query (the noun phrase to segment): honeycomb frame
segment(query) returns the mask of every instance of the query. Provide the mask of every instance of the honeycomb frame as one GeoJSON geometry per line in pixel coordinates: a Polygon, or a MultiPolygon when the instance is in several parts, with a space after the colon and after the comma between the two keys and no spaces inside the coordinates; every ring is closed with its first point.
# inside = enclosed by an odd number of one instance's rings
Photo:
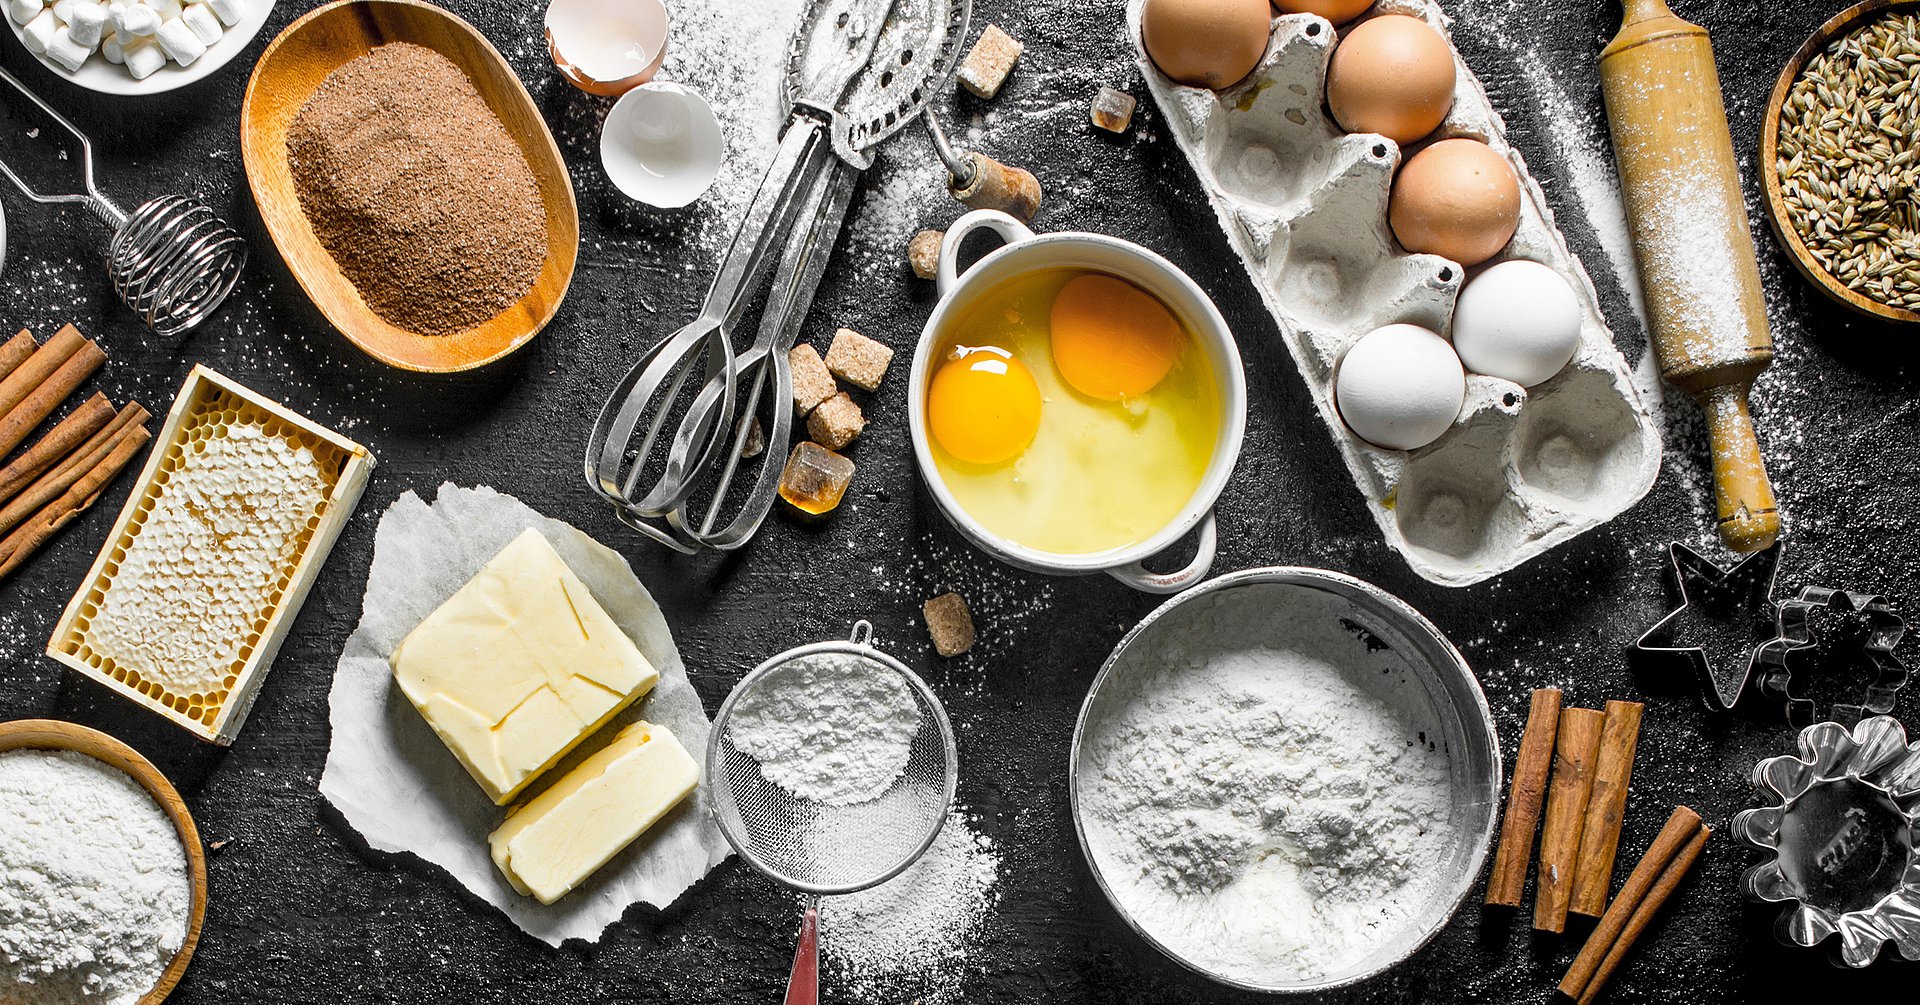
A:
{"type": "MultiPolygon", "coordinates": [[[[359,500],[375,462],[366,447],[320,425],[206,367],[196,366],[183,384],[137,482],[93,566],[67,606],[46,647],[48,657],[155,712],[203,740],[226,746],[237,736],[267,671],[339,534],[359,500]],[[311,449],[323,475],[324,489],[269,588],[260,596],[249,633],[216,691],[178,693],[97,651],[89,631],[135,538],[142,532],[162,490],[194,448],[239,423],[253,425],[270,435],[311,449]]],[[[155,627],[168,623],[165,612],[154,611],[155,627]]]]}

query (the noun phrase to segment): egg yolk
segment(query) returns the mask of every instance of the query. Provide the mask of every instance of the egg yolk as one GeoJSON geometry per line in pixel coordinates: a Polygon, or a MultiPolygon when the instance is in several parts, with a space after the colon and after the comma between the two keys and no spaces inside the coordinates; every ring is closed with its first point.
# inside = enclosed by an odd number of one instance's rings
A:
{"type": "Polygon", "coordinates": [[[1144,395],[1164,379],[1184,348],[1185,335],[1177,319],[1159,299],[1126,281],[1100,274],[1077,275],[1062,287],[1053,304],[1051,314],[1051,350],[1063,378],[1079,392],[1104,401],[1144,395]]]}
{"type": "Polygon", "coordinates": [[[1020,455],[1033,440],[1040,425],[1041,394],[1029,370],[1007,350],[990,346],[972,347],[962,346],[952,349],[931,382],[928,395],[928,420],[933,437],[947,452],[962,461],[975,464],[996,464],[1020,455]]]}

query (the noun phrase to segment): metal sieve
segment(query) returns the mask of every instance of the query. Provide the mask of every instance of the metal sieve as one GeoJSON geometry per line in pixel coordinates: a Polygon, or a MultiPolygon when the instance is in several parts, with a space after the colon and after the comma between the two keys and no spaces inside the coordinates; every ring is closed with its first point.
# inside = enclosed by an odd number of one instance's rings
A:
{"type": "Polygon", "coordinates": [[[793,1005],[817,1000],[817,915],[820,896],[850,893],[873,887],[901,873],[929,848],[944,824],[955,793],[959,769],[953,729],[942,704],[919,676],[871,644],[873,626],[865,620],[856,622],[847,641],[820,642],[787,650],[760,664],[739,682],[717,712],[709,738],[705,767],[716,821],[731,846],[755,869],[780,884],[809,895],[786,1001],[793,1005]],[[895,674],[906,682],[919,712],[919,722],[904,769],[878,797],[847,806],[800,799],[764,776],[757,759],[734,746],[729,729],[737,703],[794,660],[812,655],[837,653],[856,657],[875,674],[895,674]]]}

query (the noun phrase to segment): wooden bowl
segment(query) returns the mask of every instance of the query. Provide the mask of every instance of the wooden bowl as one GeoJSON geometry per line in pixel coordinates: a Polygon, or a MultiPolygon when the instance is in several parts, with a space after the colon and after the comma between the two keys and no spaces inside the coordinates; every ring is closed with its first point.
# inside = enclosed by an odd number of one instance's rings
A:
{"type": "Polygon", "coordinates": [[[1776,165],[1781,113],[1790,91],[1809,61],[1835,40],[1888,11],[1902,9],[1920,10],[1920,0],[1864,0],[1834,16],[1814,32],[1785,65],[1773,89],[1763,119],[1759,153],[1759,164],[1769,224],[1798,270],[1831,298],[1862,314],[1905,324],[1920,324],[1920,313],[1873,299],[1854,290],[1832,275],[1804,243],[1787,210],[1776,165]]]}
{"type": "Polygon", "coordinates": [[[183,977],[202,931],[208,895],[207,890],[205,854],[194,821],[176,789],[147,759],[124,743],[100,731],[64,721],[44,719],[25,719],[0,723],[0,752],[17,749],[73,750],[98,759],[130,775],[141,784],[175,824],[185,853],[191,888],[188,928],[183,942],[151,991],[140,997],[138,1005],[160,1005],[183,977]]]}
{"type": "Polygon", "coordinates": [[[454,372],[479,367],[502,358],[530,340],[554,316],[569,287],[578,253],[578,215],[568,170],[538,109],[508,64],[477,30],[455,15],[419,0],[342,0],[316,9],[295,21],[266,48],[249,81],[241,112],[241,145],[250,189],[268,232],[297,281],[329,321],[362,350],[393,367],[422,372],[454,372]],[[378,45],[405,41],[433,49],[458,65],[517,142],[539,188],[547,220],[547,257],[530,291],[503,312],[473,329],[449,335],[424,335],[396,327],[373,312],[321,244],[300,207],[287,156],[286,135],[296,113],[332,71],[378,45]]]}

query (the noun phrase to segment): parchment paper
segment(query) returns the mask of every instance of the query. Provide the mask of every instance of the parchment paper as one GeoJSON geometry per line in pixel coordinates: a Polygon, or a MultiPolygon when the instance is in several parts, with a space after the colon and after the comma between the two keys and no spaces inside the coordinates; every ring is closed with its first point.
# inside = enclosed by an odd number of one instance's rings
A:
{"type": "Polygon", "coordinates": [[[345,644],[330,693],[331,745],[319,789],[375,850],[411,853],[442,868],[473,894],[497,907],[526,932],[556,947],[569,937],[594,941],[636,901],[664,908],[731,852],[710,815],[706,785],[585,883],[550,907],[515,892],[492,864],[486,838],[503,816],[393,683],[387,658],[403,638],[525,528],[537,527],[661,675],[655,688],[534,784],[542,787],[613,737],[622,725],[640,717],[667,727],[697,760],[703,760],[711,723],[690,683],[664,617],[623,557],[565,523],[545,517],[515,499],[485,487],[467,489],[444,483],[431,506],[408,491],[381,517],[360,623],[345,644]]]}

